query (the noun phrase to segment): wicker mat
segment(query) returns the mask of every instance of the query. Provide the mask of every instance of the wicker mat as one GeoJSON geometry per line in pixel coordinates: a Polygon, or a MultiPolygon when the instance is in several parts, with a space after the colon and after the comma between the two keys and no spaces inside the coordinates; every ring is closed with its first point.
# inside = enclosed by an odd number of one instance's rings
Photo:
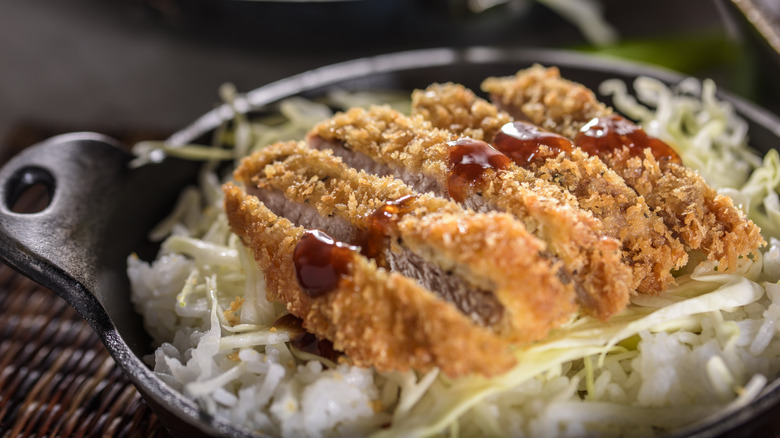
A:
{"type": "Polygon", "coordinates": [[[17,273],[7,266],[0,263],[0,437],[110,436],[170,436],[111,357],[89,325],[59,296],[17,273]]]}
{"type": "MultiPolygon", "coordinates": [[[[170,435],[117,365],[91,328],[76,311],[55,293],[22,276],[9,267],[0,263],[0,437],[74,437],[87,436],[166,437],[170,435]]],[[[4,152],[10,155],[28,145],[60,132],[39,129],[38,125],[25,125],[4,142],[4,152]]],[[[29,198],[18,209],[36,211],[35,205],[39,200],[29,198]]]]}

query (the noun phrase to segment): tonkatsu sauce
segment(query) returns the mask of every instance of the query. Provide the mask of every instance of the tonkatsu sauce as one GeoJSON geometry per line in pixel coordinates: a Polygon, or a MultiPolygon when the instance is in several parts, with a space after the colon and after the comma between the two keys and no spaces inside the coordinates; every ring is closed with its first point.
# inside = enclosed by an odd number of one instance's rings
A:
{"type": "Polygon", "coordinates": [[[325,358],[335,362],[342,353],[335,349],[332,342],[327,339],[321,339],[303,328],[303,321],[299,318],[292,314],[286,314],[277,319],[274,323],[273,327],[287,331],[290,335],[290,344],[298,350],[325,358]]]}
{"type": "Polygon", "coordinates": [[[657,138],[647,135],[642,128],[621,116],[614,114],[607,116],[595,118],[582,127],[574,142],[579,147],[588,154],[603,157],[608,156],[614,151],[623,147],[627,148],[631,157],[644,157],[644,151],[648,148],[657,161],[664,162],[681,163],[680,157],[668,144],[657,138]]]}
{"type": "Polygon", "coordinates": [[[571,152],[573,148],[573,143],[563,136],[542,130],[537,126],[527,122],[515,121],[504,125],[494,138],[492,143],[495,148],[509,157],[518,165],[525,168],[530,168],[535,165],[542,165],[548,158],[552,158],[563,152],[571,152]],[[542,153],[542,146],[546,147],[542,153]]]}
{"type": "Polygon", "coordinates": [[[505,169],[511,164],[512,160],[508,157],[494,148],[486,142],[469,138],[462,138],[457,140],[449,142],[449,157],[448,190],[450,197],[456,201],[461,202],[465,200],[468,191],[476,185],[484,181],[485,174],[490,170],[495,171],[505,169]]]}
{"type": "Polygon", "coordinates": [[[395,223],[404,215],[412,211],[413,207],[412,204],[418,195],[407,195],[396,200],[387,202],[366,217],[366,228],[361,234],[359,240],[362,254],[367,257],[377,259],[383,251],[385,244],[385,239],[389,234],[395,223]]]}
{"type": "Polygon", "coordinates": [[[341,277],[348,275],[351,268],[351,263],[358,248],[335,240],[324,232],[316,230],[307,230],[295,248],[293,255],[293,260],[297,278],[302,290],[310,297],[314,298],[322,296],[337,288],[341,277]]]}

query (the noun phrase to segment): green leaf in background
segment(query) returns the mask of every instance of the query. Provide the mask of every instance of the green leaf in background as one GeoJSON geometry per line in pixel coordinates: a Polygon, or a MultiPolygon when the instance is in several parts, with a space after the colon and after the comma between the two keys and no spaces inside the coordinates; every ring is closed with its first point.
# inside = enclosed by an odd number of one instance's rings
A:
{"type": "Polygon", "coordinates": [[[637,40],[626,40],[604,47],[581,47],[577,49],[591,53],[632,60],[657,65],[688,74],[694,74],[699,71],[725,65],[733,66],[740,58],[739,50],[735,42],[721,35],[695,35],[693,36],[676,36],[637,40]]]}
{"type": "Polygon", "coordinates": [[[697,77],[708,77],[714,73],[725,74],[725,78],[717,78],[721,81],[726,80],[726,89],[749,98],[755,97],[754,83],[749,79],[753,76],[755,67],[752,52],[744,47],[740,43],[721,34],[695,34],[693,35],[667,36],[647,39],[623,40],[614,44],[600,47],[590,46],[575,47],[575,49],[588,53],[652,64],[697,77]]]}

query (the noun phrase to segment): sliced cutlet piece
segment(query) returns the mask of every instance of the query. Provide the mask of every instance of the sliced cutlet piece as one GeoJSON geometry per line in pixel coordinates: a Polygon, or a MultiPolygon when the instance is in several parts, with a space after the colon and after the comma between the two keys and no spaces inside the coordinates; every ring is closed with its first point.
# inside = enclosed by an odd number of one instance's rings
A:
{"type": "Polygon", "coordinates": [[[462,136],[465,136],[490,142],[505,124],[515,121],[508,113],[499,110],[491,103],[476,96],[473,91],[460,84],[449,82],[431,84],[425,89],[415,89],[412,94],[412,114],[418,114],[431,123],[433,127],[445,129],[462,136]]]}
{"type": "Polygon", "coordinates": [[[368,110],[354,109],[338,114],[316,126],[308,136],[309,146],[322,149],[331,149],[351,166],[381,175],[393,175],[420,192],[430,191],[438,195],[451,198],[476,211],[498,210],[512,214],[522,221],[529,230],[547,244],[548,251],[563,262],[565,273],[574,283],[579,302],[587,313],[604,319],[624,308],[628,300],[632,279],[630,269],[623,263],[619,242],[602,234],[600,221],[578,207],[576,199],[559,187],[537,178],[531,173],[515,165],[505,156],[482,141],[466,138],[456,140],[451,132],[434,128],[421,117],[407,117],[385,106],[376,106],[368,110]]]}
{"type": "Polygon", "coordinates": [[[375,260],[379,266],[416,279],[420,284],[453,304],[476,323],[489,328],[502,337],[513,342],[523,343],[544,338],[551,329],[571,320],[577,309],[572,285],[563,283],[558,276],[560,264],[546,256],[544,243],[527,232],[522,224],[506,213],[478,213],[464,209],[456,203],[428,194],[417,194],[399,180],[389,177],[380,177],[351,169],[328,151],[313,150],[302,143],[288,142],[272,145],[244,159],[235,173],[235,178],[247,187],[247,192],[261,200],[275,213],[285,217],[290,214],[298,218],[309,218],[294,212],[309,208],[316,215],[345,222],[349,231],[339,222],[334,229],[348,243],[360,245],[363,254],[375,260]]]}
{"type": "Polygon", "coordinates": [[[347,246],[337,245],[322,234],[305,230],[274,214],[255,197],[247,194],[236,185],[229,183],[224,186],[225,206],[231,228],[253,252],[258,266],[264,273],[268,299],[285,304],[290,313],[302,319],[304,328],[319,337],[328,339],[356,365],[375,367],[379,372],[414,369],[423,372],[436,368],[451,377],[476,373],[488,376],[503,373],[515,365],[516,359],[508,342],[471,321],[453,306],[403,275],[385,270],[347,246]],[[299,278],[307,275],[308,253],[321,254],[330,267],[328,282],[313,280],[325,288],[312,293],[306,278],[302,282],[299,278]]]}
{"type": "Polygon", "coordinates": [[[674,282],[672,271],[686,265],[687,254],[681,242],[672,235],[660,216],[651,211],[642,196],[626,185],[625,181],[597,157],[588,155],[563,136],[542,130],[527,122],[516,121],[510,116],[462,85],[451,83],[433,84],[424,90],[415,90],[412,95],[412,111],[430,121],[434,126],[487,141],[519,165],[533,172],[536,177],[560,186],[574,195],[582,208],[589,211],[602,222],[605,234],[622,242],[623,259],[633,270],[633,288],[642,293],[659,293],[674,282]]]}
{"type": "Polygon", "coordinates": [[[521,117],[574,140],[575,144],[586,152],[598,156],[644,198],[649,206],[657,212],[672,231],[689,249],[704,252],[710,260],[717,260],[723,269],[730,272],[736,268],[738,258],[749,254],[765,244],[758,227],[726,196],[720,195],[695,171],[683,165],[672,148],[660,140],[647,136],[641,128],[616,114],[608,107],[597,100],[593,92],[584,86],[562,78],[557,68],[545,68],[538,65],[518,72],[514,77],[485,79],[482,89],[491,95],[496,105],[517,117],[521,117]]]}
{"type": "Polygon", "coordinates": [[[546,130],[558,133],[572,139],[578,134],[580,127],[593,118],[611,114],[613,110],[597,100],[591,90],[584,86],[562,79],[558,67],[546,68],[537,64],[529,68],[518,72],[515,76],[505,77],[492,77],[484,80],[481,89],[489,94],[493,103],[516,119],[528,121],[546,130]]]}

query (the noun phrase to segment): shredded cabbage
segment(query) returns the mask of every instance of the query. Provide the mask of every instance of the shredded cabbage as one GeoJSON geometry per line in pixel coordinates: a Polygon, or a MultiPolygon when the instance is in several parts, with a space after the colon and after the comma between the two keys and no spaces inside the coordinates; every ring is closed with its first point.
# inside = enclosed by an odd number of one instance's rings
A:
{"type": "Polygon", "coordinates": [[[777,150],[773,149],[767,153],[759,167],[755,169],[746,183],[740,189],[726,188],[720,191],[731,197],[761,229],[763,236],[780,237],[780,198],[778,198],[778,190],[780,190],[780,156],[777,150]]]}

